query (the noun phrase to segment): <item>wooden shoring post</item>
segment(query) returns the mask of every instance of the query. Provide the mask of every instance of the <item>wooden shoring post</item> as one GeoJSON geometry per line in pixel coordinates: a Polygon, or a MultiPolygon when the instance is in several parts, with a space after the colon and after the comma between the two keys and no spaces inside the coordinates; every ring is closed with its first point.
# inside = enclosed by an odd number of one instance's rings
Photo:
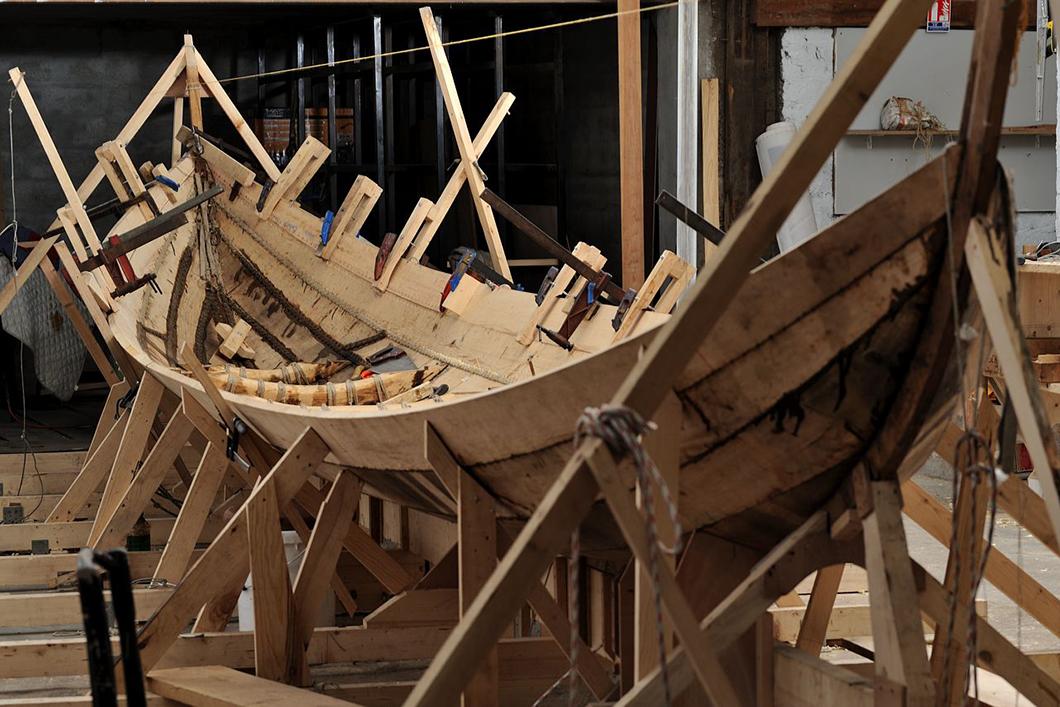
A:
{"type": "Polygon", "coordinates": [[[1005,381],[1008,398],[1013,406],[1022,436],[1035,468],[1040,471],[1041,493],[1055,537],[1060,537],[1060,498],[1055,474],[1060,468],[1060,451],[1039,393],[1039,385],[1033,373],[1030,357],[1018,318],[1018,311],[1005,255],[1006,249],[1000,238],[992,238],[985,224],[974,219],[969,228],[965,251],[966,258],[980,305],[1005,381]]]}
{"type": "Polygon", "coordinates": [[[875,649],[875,670],[878,683],[904,685],[906,705],[926,707],[934,703],[935,692],[916,597],[916,592],[901,514],[901,498],[897,480],[874,481],[859,467],[853,474],[862,476],[863,489],[855,494],[858,499],[865,545],[865,566],[868,574],[872,626],[875,649]]]}
{"type": "MultiPolygon", "coordinates": [[[[673,383],[736,296],[758,258],[837,144],[923,19],[923,0],[887,0],[863,37],[851,59],[837,73],[834,80],[777,165],[763,181],[751,199],[752,206],[739,217],[675,315],[660,330],[613,397],[612,404],[628,406],[649,419],[671,389],[673,383]]],[[[527,598],[529,580],[542,576],[546,566],[591,507],[599,488],[588,463],[600,467],[611,454],[599,440],[591,439],[580,445],[556,479],[487,584],[409,696],[406,707],[453,702],[480,661],[527,598]]],[[[619,482],[626,495],[631,484],[619,482]]],[[[680,618],[671,617],[678,626],[680,618]]]]}
{"type": "MultiPolygon", "coordinates": [[[[128,410],[114,423],[96,448],[88,457],[84,465],[59,501],[48,516],[45,522],[52,523],[73,521],[85,507],[90,497],[105,481],[113,466],[130,414],[128,410]]],[[[109,415],[113,407],[108,406],[101,414],[109,415]]]]}
{"type": "Polygon", "coordinates": [[[645,245],[644,192],[644,154],[642,116],[641,29],[640,0],[619,0],[617,7],[618,56],[620,183],[620,214],[623,287],[639,289],[644,281],[645,245]]]}
{"type": "Polygon", "coordinates": [[[819,655],[825,640],[829,621],[845,568],[842,564],[823,568],[817,572],[809,599],[803,617],[796,644],[797,648],[815,656],[819,655]]]}
{"type": "MultiPolygon", "coordinates": [[[[457,501],[457,531],[459,598],[461,617],[486,583],[496,563],[497,553],[497,526],[493,499],[458,463],[437,432],[428,422],[425,427],[425,456],[457,501]]],[[[487,653],[476,672],[463,691],[463,705],[498,705],[499,680],[497,652],[495,647],[487,653]]]]}
{"type": "Polygon", "coordinates": [[[513,279],[492,210],[481,198],[484,184],[473,142],[468,129],[451,70],[432,11],[429,7],[422,7],[420,14],[438,81],[461,158],[461,168],[465,172],[471,192],[472,200],[488,245],[493,268],[510,281],[513,279]]]}
{"type": "Polygon", "coordinates": [[[291,588],[280,523],[280,512],[277,501],[275,484],[264,484],[259,493],[253,494],[246,504],[246,527],[253,595],[255,672],[257,677],[290,684],[294,679],[292,667],[296,652],[291,588]]]}
{"type": "Polygon", "coordinates": [[[210,513],[211,505],[217,494],[229,464],[224,449],[208,442],[206,449],[197,468],[191,485],[184,498],[175,523],[153,576],[154,580],[176,584],[183,576],[189,565],[197,540],[200,536],[210,513]]]}
{"type": "MultiPolygon", "coordinates": [[[[1026,572],[996,547],[991,549],[987,557],[984,577],[998,589],[1055,635],[1060,637],[1060,599],[1026,572]]],[[[951,538],[953,520],[950,511],[912,479],[905,482],[902,487],[905,514],[939,542],[948,546],[951,538]]]]}
{"type": "MultiPolygon", "coordinates": [[[[1036,705],[1055,704],[1060,703],[1060,684],[1033,660],[1008,641],[982,617],[975,616],[979,663],[988,670],[1003,678],[1022,695],[1036,705]]],[[[915,561],[911,567],[919,597],[919,605],[924,614],[938,627],[949,620],[949,606],[953,596],[915,561]]]]}
{"type": "Polygon", "coordinates": [[[336,564],[342,548],[342,540],[352,523],[363,484],[352,473],[343,469],[334,481],[320,509],[311,535],[308,540],[301,565],[294,586],[294,623],[295,653],[293,666],[296,684],[306,685],[310,683],[307,650],[312,637],[320,606],[331,586],[330,580],[336,576],[336,564]]]}
{"type": "MultiPolygon", "coordinates": [[[[958,478],[959,487],[951,520],[951,534],[957,541],[955,547],[948,536],[944,543],[949,549],[946,566],[944,586],[955,588],[954,620],[941,623],[935,631],[931,653],[932,676],[940,692],[937,697],[937,703],[956,707],[964,703],[969,665],[967,652],[969,623],[974,608],[976,575],[981,564],[984,547],[983,533],[989,500],[989,482],[983,478],[973,487],[972,478],[967,472],[978,473],[974,470],[962,468],[960,459],[956,459],[953,472],[958,478]],[[957,530],[952,530],[952,516],[957,518],[957,530]]],[[[992,404],[984,389],[981,394],[977,431],[986,441],[986,459],[964,459],[969,464],[977,464],[984,460],[993,465],[993,436],[989,424],[995,417],[985,412],[992,404]]],[[[964,413],[966,422],[972,419],[972,405],[966,401],[964,413]]],[[[966,450],[974,454],[975,446],[966,450]]]]}
{"type": "Polygon", "coordinates": [[[121,411],[118,407],[118,402],[129,392],[129,385],[126,381],[121,380],[111,386],[104,404],[85,458],[89,459],[121,417],[121,411]]]}
{"type": "MultiPolygon", "coordinates": [[[[108,396],[108,403],[104,407],[104,412],[101,416],[101,422],[112,418],[108,411],[113,408],[112,398],[114,390],[120,383],[113,364],[96,339],[88,323],[77,306],[73,295],[49,258],[45,257],[40,264],[40,268],[72,325],[77,332],[86,350],[104,379],[111,387],[111,392],[108,396]]],[[[97,436],[93,436],[93,443],[98,442],[97,436]]],[[[126,391],[127,385],[121,384],[126,391]]]]}
{"type": "Polygon", "coordinates": [[[381,187],[365,175],[358,175],[334,217],[327,242],[320,248],[319,255],[323,260],[329,260],[338,248],[339,244],[346,236],[355,237],[360,231],[378,200],[382,192],[381,187]]]}
{"type": "Polygon", "coordinates": [[[126,415],[128,419],[106,485],[89,538],[89,544],[94,546],[132,483],[134,474],[144,455],[165,388],[152,374],[145,374],[141,380],[132,407],[126,415]]]}
{"type": "Polygon", "coordinates": [[[616,584],[616,623],[618,635],[617,653],[619,660],[619,681],[620,693],[624,695],[632,689],[636,681],[635,666],[636,645],[635,640],[636,601],[635,578],[638,570],[636,561],[631,559],[621,574],[616,584]]]}
{"type": "MultiPolygon", "coordinates": [[[[644,557],[638,556],[635,584],[636,612],[634,631],[636,647],[634,672],[639,680],[660,664],[660,640],[668,651],[672,649],[674,629],[665,616],[660,627],[656,614],[655,595],[650,566],[644,557]],[[661,629],[663,634],[662,640],[656,635],[661,629]]],[[[680,448],[681,406],[676,396],[670,395],[657,412],[655,421],[658,427],[653,433],[645,436],[645,445],[663,480],[669,488],[675,503],[677,503],[680,468],[679,452],[680,448]]],[[[672,548],[678,540],[677,530],[672,523],[666,503],[659,488],[653,490],[653,509],[658,543],[672,548]]],[[[659,557],[659,562],[667,565],[670,570],[676,570],[676,559],[672,555],[659,557]]],[[[642,513],[646,513],[642,492],[639,486],[636,493],[636,502],[642,513]]]]}
{"type": "MultiPolygon", "coordinates": [[[[467,172],[462,162],[454,171],[441,194],[432,206],[420,228],[411,241],[410,259],[417,262],[421,259],[468,178],[467,172]]],[[[515,99],[515,95],[504,91],[500,96],[476,135],[473,142],[476,158],[481,157],[507,115],[515,99]]],[[[390,258],[400,257],[405,253],[399,240],[390,258]]]]}
{"type": "MultiPolygon", "coordinates": [[[[457,498],[466,493],[473,493],[474,508],[480,511],[479,505],[488,503],[491,517],[493,500],[487,491],[477,484],[457,460],[435,428],[428,422],[425,426],[425,455],[441,481],[457,498]]],[[[571,625],[566,611],[538,578],[533,582],[528,598],[528,603],[552,636],[565,656],[570,657],[571,625]]],[[[604,700],[613,690],[613,682],[598,662],[593,652],[580,637],[577,667],[580,675],[597,699],[604,700]]],[[[502,557],[511,546],[512,538],[494,517],[496,554],[502,557]]],[[[417,587],[428,586],[426,576],[417,587]]],[[[462,570],[458,575],[460,582],[465,581],[462,570]]],[[[453,549],[459,551],[459,542],[453,549]]]]}
{"type": "Polygon", "coordinates": [[[194,427],[179,407],[169,421],[150,452],[143,460],[142,464],[131,479],[110,516],[96,519],[103,522],[89,540],[96,549],[123,545],[126,534],[130,531],[140,515],[148,506],[153,495],[191,437],[194,427]]]}
{"type": "MultiPolygon", "coordinates": [[[[759,618],[781,596],[795,588],[809,573],[826,566],[850,562],[861,563],[865,551],[861,539],[836,541],[830,536],[827,512],[818,511],[771,550],[752,568],[748,576],[698,624],[703,636],[719,651],[723,651],[754,627],[759,618]]],[[[617,703],[620,707],[657,705],[663,702],[662,672],[658,669],[641,681],[617,703]]],[[[668,661],[669,678],[674,694],[681,694],[694,680],[694,674],[684,646],[679,646],[672,652],[668,661]]]]}
{"type": "Polygon", "coordinates": [[[137,639],[145,672],[154,667],[187,624],[211,598],[224,595],[236,588],[240,588],[249,570],[246,506],[258,496],[267,492],[275,494],[277,508],[286,507],[330,451],[327,445],[312,428],[306,428],[288,450],[263,478],[242,508],[224,527],[210,546],[187,573],[174,593],[143,628],[137,639]]]}
{"type": "Polygon", "coordinates": [[[401,254],[410,246],[417,234],[426,222],[429,215],[436,205],[428,199],[421,197],[417,202],[397,237],[393,248],[378,279],[373,283],[375,288],[381,291],[386,291],[391,279],[401,260],[401,254]]]}

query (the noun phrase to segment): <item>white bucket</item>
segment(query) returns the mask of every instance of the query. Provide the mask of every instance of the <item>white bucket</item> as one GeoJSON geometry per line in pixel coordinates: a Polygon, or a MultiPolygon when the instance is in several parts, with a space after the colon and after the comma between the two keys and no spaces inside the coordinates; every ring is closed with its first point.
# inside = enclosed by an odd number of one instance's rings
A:
{"type": "MultiPolygon", "coordinates": [[[[804,193],[776,235],[781,253],[785,253],[816,235],[818,231],[818,227],[809,194],[804,193]]],[[[763,177],[770,172],[794,137],[796,130],[794,124],[787,122],[780,122],[769,125],[765,132],[756,139],[756,148],[763,177]]]]}
{"type": "MultiPolygon", "coordinates": [[[[303,558],[304,547],[297,532],[291,530],[282,532],[285,554],[292,588],[303,558]]],[[[248,575],[238,601],[237,607],[239,631],[253,631],[255,626],[254,613],[252,575],[248,575]]],[[[334,624],[335,612],[335,594],[329,590],[320,608],[316,623],[317,626],[330,626],[334,624]]]]}

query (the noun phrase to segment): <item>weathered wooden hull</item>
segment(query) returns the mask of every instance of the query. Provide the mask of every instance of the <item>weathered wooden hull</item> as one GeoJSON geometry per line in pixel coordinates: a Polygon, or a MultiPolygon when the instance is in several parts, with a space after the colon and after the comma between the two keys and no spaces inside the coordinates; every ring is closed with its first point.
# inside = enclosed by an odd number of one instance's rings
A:
{"type": "MultiPolygon", "coordinates": [[[[224,284],[231,296],[308,361],[327,354],[277,303],[277,290],[335,338],[348,342],[385,328],[388,341],[452,366],[446,373],[454,391],[441,400],[406,405],[319,407],[286,405],[244,395],[224,394],[237,413],[277,447],[288,447],[308,424],[328,442],[334,463],[353,468],[377,493],[426,511],[449,515],[453,507],[422,455],[424,424],[433,424],[466,467],[499,499],[503,517],[527,518],[568,459],[575,420],[586,406],[607,402],[665,317],[645,317],[630,339],[611,346],[610,308],[605,307],[577,331],[573,355],[545,340],[524,347],[514,340],[535,307],[531,294],[480,287],[459,314],[438,312],[437,298],[447,275],[405,261],[384,294],[371,287],[376,247],[358,238],[327,263],[315,256],[321,222],[291,204],[280,207],[268,221],[256,219],[254,208],[260,188],[256,183],[233,200],[219,197],[214,209],[224,284]],[[269,287],[248,273],[248,260],[268,277],[269,287]]],[[[796,250],[757,269],[675,386],[683,411],[680,508],[687,527],[713,526],[719,533],[741,535],[747,527],[786,529],[820,506],[855,463],[874,436],[904,378],[932,296],[943,251],[943,200],[922,197],[943,192],[943,162],[935,162],[796,250]]],[[[183,390],[207,403],[198,382],[170,364],[176,342],[195,341],[205,295],[196,265],[179,262],[194,238],[191,225],[153,251],[137,251],[135,265],[158,274],[165,296],[142,291],[122,299],[110,322],[124,349],[175,392],[183,390]],[[174,281],[183,294],[178,307],[171,306],[174,281]],[[176,330],[163,342],[167,324],[176,330]]],[[[908,460],[912,468],[927,455],[952,406],[954,386],[933,404],[931,420],[908,460]]],[[[595,547],[621,544],[601,512],[595,547]]],[[[277,365],[265,355],[259,365],[277,365]]]]}

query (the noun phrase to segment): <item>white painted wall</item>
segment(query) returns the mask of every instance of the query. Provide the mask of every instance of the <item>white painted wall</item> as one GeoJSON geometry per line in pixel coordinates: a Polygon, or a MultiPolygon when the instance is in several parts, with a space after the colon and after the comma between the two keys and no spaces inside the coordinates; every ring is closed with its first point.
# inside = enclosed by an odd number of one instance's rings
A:
{"type": "MultiPolygon", "coordinates": [[[[782,38],[782,117],[801,126],[825,90],[833,75],[834,51],[833,29],[796,28],[785,31],[782,38]]],[[[1016,241],[1020,244],[1055,240],[1058,228],[1056,212],[1032,213],[1018,213],[1016,241]]],[[[833,161],[830,157],[811,185],[810,194],[819,226],[823,228],[836,219],[833,209],[833,161]]],[[[1057,199],[1060,204],[1060,170],[1057,172],[1057,199]]]]}

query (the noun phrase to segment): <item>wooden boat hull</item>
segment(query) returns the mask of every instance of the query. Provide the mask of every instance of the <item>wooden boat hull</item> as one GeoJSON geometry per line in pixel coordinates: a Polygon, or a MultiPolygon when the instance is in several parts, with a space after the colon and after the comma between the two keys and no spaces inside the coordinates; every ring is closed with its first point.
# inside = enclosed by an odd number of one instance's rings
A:
{"type": "MultiPolygon", "coordinates": [[[[744,535],[748,526],[785,531],[821,505],[858,460],[877,430],[902,382],[932,296],[943,249],[943,202],[922,195],[944,193],[943,179],[952,181],[958,159],[938,160],[801,247],[757,269],[674,388],[682,407],[680,510],[687,528],[711,526],[721,534],[744,535]]],[[[233,200],[217,199],[224,281],[234,297],[301,353],[320,346],[297,328],[276,301],[276,288],[334,336],[352,340],[383,327],[392,341],[451,364],[451,371],[473,381],[472,389],[411,405],[312,407],[281,404],[246,395],[223,394],[236,412],[273,444],[285,449],[310,424],[329,445],[334,463],[354,469],[378,494],[428,512],[451,516],[453,506],[423,458],[424,424],[430,421],[473,475],[496,496],[502,518],[527,518],[569,457],[575,421],[585,407],[608,401],[665,317],[646,317],[630,339],[613,346],[595,345],[609,335],[611,311],[601,311],[576,333],[586,347],[571,356],[546,340],[524,347],[513,339],[534,309],[533,297],[504,289],[476,291],[461,315],[439,315],[435,298],[447,276],[407,261],[398,269],[386,294],[371,288],[375,247],[359,238],[327,264],[315,256],[320,222],[292,204],[279,207],[269,220],[254,219],[260,185],[254,184],[233,200]],[[248,260],[268,275],[270,288],[246,274],[248,260]],[[541,362],[531,376],[518,370],[529,361],[541,362]]],[[[174,282],[187,278],[176,322],[177,339],[192,342],[205,298],[194,267],[181,266],[180,255],[194,240],[189,226],[168,243],[135,253],[136,267],[156,272],[167,294],[164,298],[142,291],[124,298],[110,320],[122,348],[175,392],[189,393],[210,407],[198,383],[165,360],[174,345],[158,340],[174,282]]],[[[914,469],[929,454],[952,408],[955,385],[940,397],[906,465],[914,469]]],[[[600,512],[590,546],[599,549],[622,544],[600,512]]]]}

